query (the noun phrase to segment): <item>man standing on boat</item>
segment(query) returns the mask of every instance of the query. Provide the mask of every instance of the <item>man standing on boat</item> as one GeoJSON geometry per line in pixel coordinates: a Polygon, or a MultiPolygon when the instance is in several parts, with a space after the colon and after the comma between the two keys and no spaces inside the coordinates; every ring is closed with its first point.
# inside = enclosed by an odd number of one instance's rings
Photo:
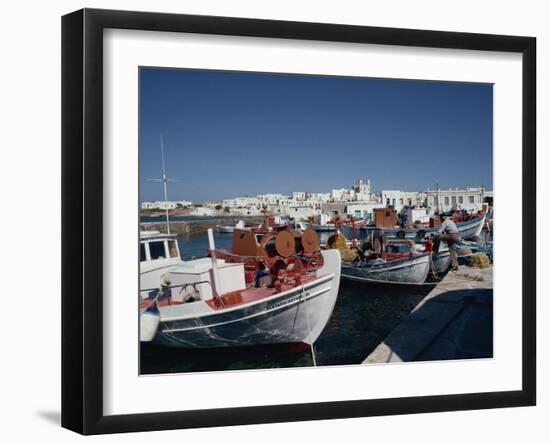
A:
{"type": "Polygon", "coordinates": [[[439,245],[441,241],[445,241],[447,244],[449,249],[451,260],[452,270],[457,272],[459,268],[456,250],[456,244],[460,239],[459,231],[456,225],[452,219],[448,216],[442,215],[441,217],[442,223],[438,231],[438,235],[435,237],[434,244],[434,250],[437,252],[439,249],[439,245]]]}

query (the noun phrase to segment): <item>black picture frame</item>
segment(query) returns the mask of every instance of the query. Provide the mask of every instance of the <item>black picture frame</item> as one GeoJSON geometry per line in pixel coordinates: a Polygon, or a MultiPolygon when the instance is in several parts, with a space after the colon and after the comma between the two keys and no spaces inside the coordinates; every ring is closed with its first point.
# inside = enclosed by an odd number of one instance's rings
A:
{"type": "Polygon", "coordinates": [[[62,426],[83,434],[93,434],[327,419],[536,405],[536,96],[536,38],[526,37],[400,29],[191,15],[83,9],[62,17],[62,426]],[[523,195],[522,332],[522,389],[515,391],[444,395],[299,404],[268,405],[264,406],[106,416],[103,412],[102,266],[103,122],[103,78],[103,30],[108,28],[326,41],[509,52],[522,54],[523,75],[522,122],[523,195]]]}

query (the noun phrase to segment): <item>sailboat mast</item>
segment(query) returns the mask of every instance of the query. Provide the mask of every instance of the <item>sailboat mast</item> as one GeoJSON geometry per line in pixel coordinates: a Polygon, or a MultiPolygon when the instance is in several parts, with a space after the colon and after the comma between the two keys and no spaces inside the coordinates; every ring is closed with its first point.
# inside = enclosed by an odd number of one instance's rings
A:
{"type": "Polygon", "coordinates": [[[162,171],[163,175],[162,177],[164,193],[165,207],[166,216],[167,234],[171,234],[170,230],[169,213],[168,204],[167,185],[167,181],[165,165],[164,149],[163,142],[163,138],[161,133],[160,136],[160,142],[162,162],[162,171]]]}

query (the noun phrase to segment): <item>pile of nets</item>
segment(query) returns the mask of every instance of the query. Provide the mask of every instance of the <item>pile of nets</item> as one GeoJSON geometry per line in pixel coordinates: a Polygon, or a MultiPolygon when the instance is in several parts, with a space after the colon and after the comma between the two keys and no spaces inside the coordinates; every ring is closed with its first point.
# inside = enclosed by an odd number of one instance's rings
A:
{"type": "Polygon", "coordinates": [[[342,261],[348,262],[354,260],[357,256],[357,251],[350,249],[347,245],[346,238],[341,234],[337,235],[332,235],[328,240],[327,244],[329,249],[337,249],[341,252],[342,261]]]}
{"type": "Polygon", "coordinates": [[[483,269],[489,267],[489,263],[490,263],[488,255],[481,253],[476,253],[471,256],[469,260],[469,266],[471,267],[483,269]]]}

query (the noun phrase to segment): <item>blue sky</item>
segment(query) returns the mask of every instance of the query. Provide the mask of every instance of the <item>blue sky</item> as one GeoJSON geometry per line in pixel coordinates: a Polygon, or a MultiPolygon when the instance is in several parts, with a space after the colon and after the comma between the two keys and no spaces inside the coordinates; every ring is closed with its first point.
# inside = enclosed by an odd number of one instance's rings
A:
{"type": "Polygon", "coordinates": [[[289,193],[293,191],[328,192],[333,188],[350,187],[357,178],[370,178],[374,190],[395,189],[416,191],[434,187],[437,180],[441,188],[483,185],[492,190],[492,144],[493,98],[492,85],[482,84],[254,73],[140,68],[140,191],[142,200],[162,199],[162,184],[146,180],[161,176],[160,134],[163,134],[168,176],[180,181],[169,185],[169,199],[201,201],[264,193],[289,193]]]}

